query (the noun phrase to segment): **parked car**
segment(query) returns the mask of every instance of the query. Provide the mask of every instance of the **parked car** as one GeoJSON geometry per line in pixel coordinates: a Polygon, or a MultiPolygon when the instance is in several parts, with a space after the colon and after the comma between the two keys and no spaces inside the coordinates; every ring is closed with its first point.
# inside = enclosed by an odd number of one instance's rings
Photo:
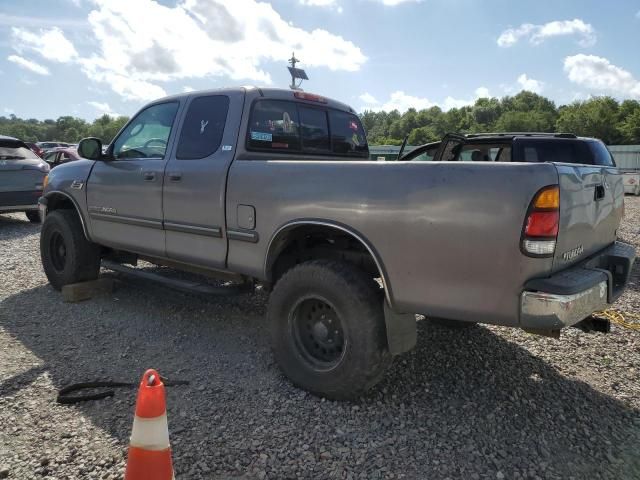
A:
{"type": "Polygon", "coordinates": [[[69,144],[68,143],[60,142],[38,142],[36,145],[42,150],[43,154],[45,154],[51,150],[53,149],[60,148],[68,148],[69,144]]]}
{"type": "MultiPolygon", "coordinates": [[[[615,241],[624,206],[622,179],[616,168],[600,163],[604,154],[596,141],[565,139],[569,147],[594,152],[599,162],[566,164],[566,155],[548,155],[546,139],[530,138],[523,146],[529,162],[451,162],[371,162],[364,129],[355,111],[343,103],[305,92],[272,89],[236,88],[183,94],[158,100],[142,108],[119,133],[105,154],[99,139],[83,139],[78,150],[83,159],[53,169],[39,205],[44,219],[40,245],[43,268],[53,288],[97,278],[102,259],[119,268],[143,259],[157,264],[241,282],[260,281],[270,293],[267,315],[274,353],[280,368],[295,384],[329,398],[351,398],[361,394],[381,379],[393,356],[413,348],[417,337],[415,313],[465,326],[480,322],[521,328],[537,334],[554,335],[567,326],[605,329],[607,321],[583,320],[614,302],[627,286],[636,251],[631,246],[615,241]]],[[[482,154],[499,159],[520,140],[507,137],[499,147],[480,141],[482,154]]],[[[446,138],[440,148],[449,158],[456,138],[446,138]]]]}
{"type": "Polygon", "coordinates": [[[614,158],[602,141],[596,139],[580,137],[569,133],[483,133],[466,135],[458,134],[447,134],[442,141],[422,145],[401,157],[402,161],[422,160],[433,161],[513,162],[524,162],[533,163],[546,162],[580,164],[616,167],[614,158]]]}
{"type": "Polygon", "coordinates": [[[57,148],[50,151],[44,156],[44,160],[53,168],[64,163],[71,161],[79,160],[81,158],[78,154],[76,148],[57,148]]]}
{"type": "Polygon", "coordinates": [[[42,158],[43,156],[43,152],[41,148],[35,143],[31,142],[25,142],[26,145],[37,155],[42,158]]]}
{"type": "Polygon", "coordinates": [[[12,137],[0,136],[0,213],[19,212],[24,212],[31,222],[40,222],[37,200],[42,193],[44,180],[49,170],[49,166],[29,148],[24,142],[12,137]]]}

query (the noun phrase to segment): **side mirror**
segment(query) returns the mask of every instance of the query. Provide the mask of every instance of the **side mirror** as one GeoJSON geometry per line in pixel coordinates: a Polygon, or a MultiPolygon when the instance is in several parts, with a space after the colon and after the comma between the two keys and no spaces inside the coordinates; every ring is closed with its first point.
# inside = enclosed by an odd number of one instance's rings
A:
{"type": "Polygon", "coordinates": [[[81,140],[78,145],[77,151],[80,157],[92,160],[103,160],[102,147],[102,143],[100,139],[93,137],[89,137],[81,140]]]}

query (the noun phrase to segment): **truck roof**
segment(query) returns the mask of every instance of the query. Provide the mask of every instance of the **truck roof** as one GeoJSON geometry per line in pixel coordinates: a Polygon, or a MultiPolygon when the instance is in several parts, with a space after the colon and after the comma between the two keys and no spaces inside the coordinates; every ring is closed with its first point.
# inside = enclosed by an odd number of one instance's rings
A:
{"type": "Polygon", "coordinates": [[[301,90],[295,90],[267,87],[269,88],[249,86],[244,86],[240,87],[234,87],[211,89],[182,93],[162,98],[151,103],[165,101],[171,99],[178,99],[198,95],[211,95],[227,93],[240,92],[244,93],[253,92],[259,97],[281,100],[287,100],[326,106],[335,109],[351,113],[356,115],[356,111],[348,105],[333,99],[310,92],[305,92],[301,90]],[[322,99],[320,102],[303,98],[307,94],[310,98],[317,97],[322,99]]]}

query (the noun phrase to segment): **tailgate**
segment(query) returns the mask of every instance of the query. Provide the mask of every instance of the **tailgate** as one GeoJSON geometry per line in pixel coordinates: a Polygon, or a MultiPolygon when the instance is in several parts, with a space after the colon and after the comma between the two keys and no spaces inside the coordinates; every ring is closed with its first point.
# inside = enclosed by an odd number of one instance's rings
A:
{"type": "Polygon", "coordinates": [[[624,188],[622,176],[615,167],[578,164],[555,164],[558,172],[560,191],[560,223],[553,265],[553,272],[562,270],[609,246],[616,240],[617,230],[623,215],[624,207],[624,188]]]}
{"type": "Polygon", "coordinates": [[[37,169],[37,165],[42,162],[39,161],[35,162],[31,160],[0,160],[0,192],[10,192],[33,191],[41,189],[45,173],[37,169]]]}

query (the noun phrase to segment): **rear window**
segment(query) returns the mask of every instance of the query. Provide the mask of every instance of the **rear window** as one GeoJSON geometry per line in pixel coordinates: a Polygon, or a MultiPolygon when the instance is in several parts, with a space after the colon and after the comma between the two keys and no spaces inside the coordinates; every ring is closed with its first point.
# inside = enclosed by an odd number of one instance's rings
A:
{"type": "Polygon", "coordinates": [[[356,115],[331,109],[319,108],[296,102],[276,100],[261,100],[255,103],[251,113],[248,131],[247,145],[248,149],[288,152],[288,153],[331,154],[368,158],[369,153],[365,132],[359,119],[356,115]]]}
{"type": "Polygon", "coordinates": [[[332,151],[336,154],[368,158],[369,152],[365,133],[359,118],[355,115],[345,112],[333,110],[330,113],[330,122],[332,142],[332,151]]]}
{"type": "Polygon", "coordinates": [[[593,165],[598,165],[613,166],[614,162],[609,152],[601,142],[596,141],[570,140],[559,139],[555,140],[527,140],[519,142],[522,161],[529,162],[548,162],[593,165]]]}
{"type": "Polygon", "coordinates": [[[249,148],[264,150],[300,151],[300,124],[296,104],[292,102],[282,101],[265,100],[255,103],[250,119],[248,144],[249,148]]]}
{"type": "Polygon", "coordinates": [[[222,141],[229,105],[229,98],[225,95],[214,95],[195,98],[189,105],[182,128],[175,158],[182,159],[201,159],[209,156],[217,151],[222,141]]]}
{"type": "Polygon", "coordinates": [[[300,106],[299,109],[302,132],[303,147],[305,151],[313,151],[326,152],[330,151],[329,126],[328,128],[327,111],[300,106]]]}
{"type": "Polygon", "coordinates": [[[38,159],[40,158],[27,147],[20,142],[2,142],[0,145],[0,160],[11,160],[34,159],[38,159]]]}

